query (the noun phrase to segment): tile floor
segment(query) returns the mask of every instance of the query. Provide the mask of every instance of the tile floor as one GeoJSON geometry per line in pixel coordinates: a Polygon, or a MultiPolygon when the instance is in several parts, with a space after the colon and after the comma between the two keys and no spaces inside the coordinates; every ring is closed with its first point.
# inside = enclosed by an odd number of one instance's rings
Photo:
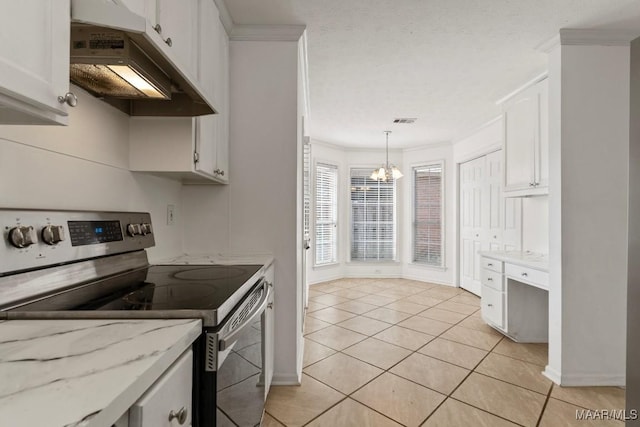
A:
{"type": "Polygon", "coordinates": [[[576,421],[576,409],[619,409],[624,407],[624,389],[612,387],[586,388],[559,388],[540,373],[547,362],[547,346],[543,344],[517,344],[487,326],[480,317],[478,297],[460,289],[404,279],[343,279],[311,286],[309,306],[305,322],[305,344],[302,386],[273,386],[269,394],[263,426],[444,426],[579,426],[624,425],[618,421],[586,420],[576,421]]]}

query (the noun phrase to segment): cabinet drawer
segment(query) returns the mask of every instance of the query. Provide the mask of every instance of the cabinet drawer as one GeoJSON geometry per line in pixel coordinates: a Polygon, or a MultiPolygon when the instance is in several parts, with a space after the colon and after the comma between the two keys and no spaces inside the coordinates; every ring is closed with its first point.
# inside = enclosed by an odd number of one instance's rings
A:
{"type": "Polygon", "coordinates": [[[497,291],[502,292],[504,291],[504,285],[503,274],[483,268],[481,272],[481,281],[482,285],[492,288],[497,291]]]}
{"type": "Polygon", "coordinates": [[[505,267],[505,275],[515,280],[527,283],[547,290],[549,286],[549,276],[547,272],[545,272],[529,268],[507,263],[505,267]]]}
{"type": "Polygon", "coordinates": [[[482,286],[481,311],[483,319],[489,323],[502,329],[504,329],[504,293],[495,290],[486,286],[482,286]]]}
{"type": "Polygon", "coordinates": [[[482,268],[484,268],[495,272],[502,273],[503,271],[503,262],[488,258],[483,257],[482,260],[482,268]]]}
{"type": "Polygon", "coordinates": [[[178,359],[160,378],[129,410],[129,427],[183,427],[191,424],[192,414],[191,400],[192,388],[192,367],[193,359],[192,352],[190,349],[178,359]],[[171,411],[175,414],[184,409],[186,413],[186,420],[181,424],[176,416],[169,422],[169,415],[171,411]]]}

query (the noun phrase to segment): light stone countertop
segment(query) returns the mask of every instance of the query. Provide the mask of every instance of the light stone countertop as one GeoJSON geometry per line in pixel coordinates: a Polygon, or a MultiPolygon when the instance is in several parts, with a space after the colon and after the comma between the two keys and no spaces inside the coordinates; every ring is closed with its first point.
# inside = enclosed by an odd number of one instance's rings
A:
{"type": "Polygon", "coordinates": [[[188,319],[118,320],[77,320],[16,320],[0,322],[0,425],[15,427],[110,427],[171,365],[192,343],[201,334],[201,321],[188,319]]]}
{"type": "Polygon", "coordinates": [[[227,265],[259,264],[267,267],[273,263],[274,259],[271,254],[261,253],[218,253],[216,254],[183,254],[179,256],[160,260],[151,264],[177,264],[206,265],[210,264],[227,265]]]}
{"type": "Polygon", "coordinates": [[[548,272],[548,266],[549,264],[548,255],[539,253],[524,251],[480,251],[479,254],[484,257],[493,259],[538,270],[545,272],[548,272]]]}

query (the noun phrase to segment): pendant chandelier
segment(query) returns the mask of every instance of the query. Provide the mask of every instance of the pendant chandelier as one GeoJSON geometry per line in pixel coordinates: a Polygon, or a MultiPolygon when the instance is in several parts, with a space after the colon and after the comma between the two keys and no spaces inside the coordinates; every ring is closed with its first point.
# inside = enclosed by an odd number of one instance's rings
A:
{"type": "Polygon", "coordinates": [[[386,135],[386,162],[379,168],[374,170],[371,175],[370,178],[374,180],[385,181],[392,179],[400,179],[403,175],[398,168],[394,165],[389,164],[388,142],[390,131],[383,131],[386,135]]]}

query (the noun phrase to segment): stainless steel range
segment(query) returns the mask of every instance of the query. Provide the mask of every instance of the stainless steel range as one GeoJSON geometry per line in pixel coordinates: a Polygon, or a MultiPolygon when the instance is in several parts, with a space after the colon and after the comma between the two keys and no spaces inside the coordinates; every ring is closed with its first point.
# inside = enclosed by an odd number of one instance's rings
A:
{"type": "Polygon", "coordinates": [[[211,427],[231,419],[237,425],[259,425],[270,380],[265,351],[265,325],[271,315],[272,285],[265,277],[266,270],[264,265],[149,265],[145,249],[156,244],[149,213],[16,210],[0,210],[0,225],[3,229],[4,243],[0,245],[0,319],[87,318],[201,318],[203,323],[203,332],[194,345],[193,409],[192,420],[194,427],[211,427]]]}

